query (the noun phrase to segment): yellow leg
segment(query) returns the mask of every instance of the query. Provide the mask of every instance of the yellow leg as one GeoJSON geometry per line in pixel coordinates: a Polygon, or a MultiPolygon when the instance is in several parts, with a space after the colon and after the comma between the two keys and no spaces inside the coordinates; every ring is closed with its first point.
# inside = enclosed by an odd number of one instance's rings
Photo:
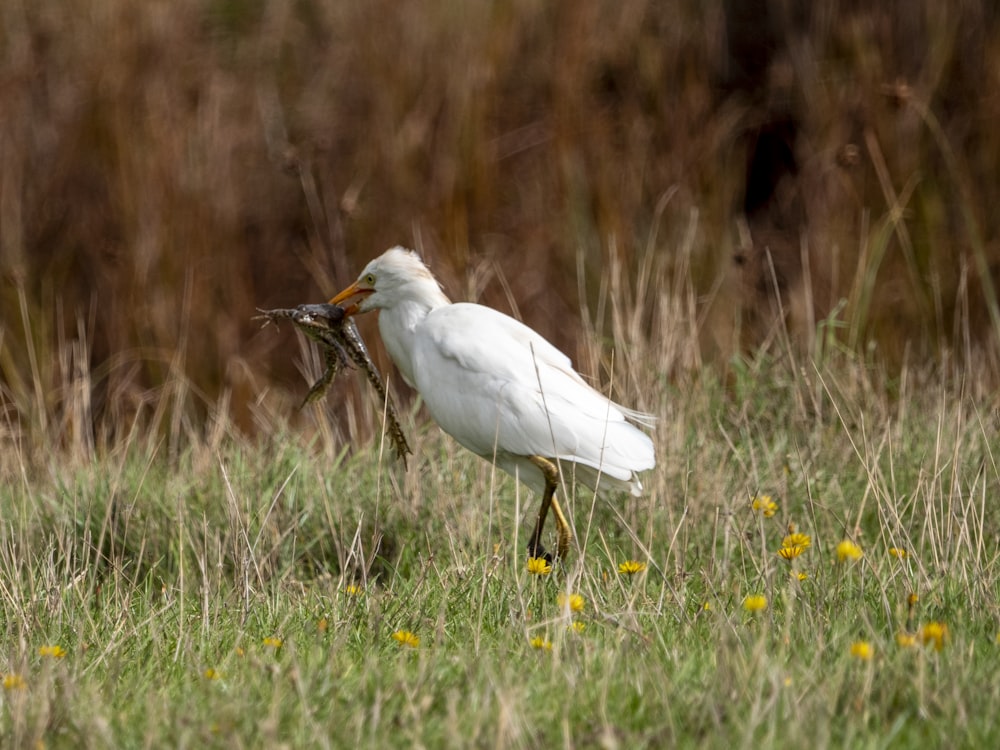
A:
{"type": "Polygon", "coordinates": [[[572,534],[570,527],[554,494],[559,482],[559,475],[557,466],[549,459],[539,456],[528,456],[529,460],[542,471],[545,482],[543,494],[535,527],[528,546],[529,555],[533,557],[551,557],[546,553],[541,541],[541,537],[550,506],[556,519],[557,531],[557,559],[566,559],[572,539],[572,534]]]}
{"type": "Polygon", "coordinates": [[[571,542],[573,537],[569,524],[554,494],[551,498],[551,508],[554,514],[557,526],[557,558],[561,560],[567,559],[571,542]]]}

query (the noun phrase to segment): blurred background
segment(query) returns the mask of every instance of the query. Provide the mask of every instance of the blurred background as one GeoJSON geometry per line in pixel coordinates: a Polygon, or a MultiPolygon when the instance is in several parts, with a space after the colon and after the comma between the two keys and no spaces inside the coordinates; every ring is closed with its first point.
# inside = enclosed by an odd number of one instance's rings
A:
{"type": "MultiPolygon", "coordinates": [[[[34,430],[106,445],[135,430],[182,424],[195,431],[223,417],[249,435],[267,425],[261,414],[293,411],[308,386],[299,370],[307,352],[289,328],[261,330],[253,311],[325,300],[355,278],[366,261],[395,243],[419,248],[454,299],[477,299],[519,316],[576,358],[584,322],[594,330],[609,313],[608,274],[619,268],[637,306],[661,287],[685,291],[698,353],[686,365],[719,367],[782,343],[809,351],[820,329],[890,371],[918,363],[970,369],[991,380],[997,371],[1000,259],[1000,14],[989,0],[866,2],[767,0],[511,0],[505,3],[440,0],[80,0],[4,0],[0,12],[0,429],[14,437],[34,430]]],[[[649,315],[643,324],[652,339],[664,334],[649,315]]],[[[375,345],[374,320],[362,332],[375,345]]]]}

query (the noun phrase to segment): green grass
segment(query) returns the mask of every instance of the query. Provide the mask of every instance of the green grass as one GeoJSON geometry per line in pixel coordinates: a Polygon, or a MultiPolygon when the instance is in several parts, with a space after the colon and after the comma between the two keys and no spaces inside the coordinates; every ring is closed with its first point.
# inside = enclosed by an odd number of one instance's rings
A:
{"type": "MultiPolygon", "coordinates": [[[[989,3],[818,4],[788,31],[789,53],[773,60],[757,104],[728,89],[727,3],[366,3],[101,0],[90,13],[47,0],[4,13],[0,44],[5,104],[0,130],[0,592],[0,747],[780,747],[995,746],[1000,618],[997,419],[1000,144],[996,22],[989,3]],[[411,414],[405,425],[415,451],[407,474],[370,437],[377,415],[356,383],[338,383],[324,405],[293,413],[306,390],[298,375],[318,363],[287,331],[259,330],[253,310],[327,299],[375,255],[396,242],[421,248],[454,299],[476,299],[522,316],[629,404],[658,414],[658,463],[641,498],[566,498],[579,548],[547,578],[527,574],[524,551],[538,501],[411,414]],[[799,179],[776,196],[804,206],[781,243],[741,223],[741,195],[755,133],[787,105],[800,124],[799,179]],[[777,551],[790,524],[813,539],[793,578],[777,551]],[[949,626],[944,648],[896,644],[932,621],[949,626]],[[847,538],[863,547],[863,559],[839,562],[835,548],[847,538]],[[749,507],[753,496],[773,496],[779,512],[766,519],[749,507]],[[573,615],[559,608],[558,594],[579,593],[586,606],[573,615]],[[778,305],[768,291],[781,271],[788,285],[778,305]],[[648,567],[630,578],[616,572],[630,558],[648,567]],[[746,595],[765,595],[766,610],[746,612],[746,595]],[[850,655],[856,641],[872,644],[870,662],[850,655]],[[417,649],[392,640],[399,629],[419,636],[417,649]]],[[[371,320],[361,327],[384,366],[371,320]]]]}
{"type": "Polygon", "coordinates": [[[524,547],[537,500],[430,428],[405,425],[417,449],[408,475],[370,444],[338,456],[320,440],[276,431],[256,444],[229,434],[212,444],[195,442],[172,458],[138,439],[111,454],[89,460],[64,450],[45,456],[7,451],[0,500],[1,672],[24,681],[0,692],[0,744],[11,747],[146,746],[295,747],[826,746],[872,747],[996,745],[998,599],[995,416],[963,386],[920,372],[886,384],[874,370],[837,354],[819,369],[781,359],[734,367],[725,383],[708,373],[643,391],[659,413],[658,462],[642,498],[594,498],[580,491],[568,503],[581,549],[546,578],[527,574],[524,547]],[[810,577],[799,583],[776,552],[790,522],[813,543],[793,564],[810,577]],[[944,648],[898,646],[895,637],[936,620],[949,626],[944,648]],[[750,497],[770,494],[780,507],[770,519],[750,509],[750,497]],[[845,538],[861,544],[863,559],[840,562],[834,549],[845,538]],[[584,611],[572,614],[557,602],[566,591],[583,595],[584,611]],[[767,596],[767,610],[748,613],[742,603],[751,592],[767,596]],[[873,660],[853,658],[849,646],[860,639],[872,643],[873,660]],[[646,571],[624,577],[616,567],[627,558],[647,563],[646,571]],[[399,629],[417,634],[419,647],[405,647],[390,637],[399,629]],[[65,648],[63,658],[39,655],[41,646],[65,648]],[[889,546],[909,552],[902,561],[888,554],[889,546]],[[552,649],[532,647],[538,636],[552,649]]]}

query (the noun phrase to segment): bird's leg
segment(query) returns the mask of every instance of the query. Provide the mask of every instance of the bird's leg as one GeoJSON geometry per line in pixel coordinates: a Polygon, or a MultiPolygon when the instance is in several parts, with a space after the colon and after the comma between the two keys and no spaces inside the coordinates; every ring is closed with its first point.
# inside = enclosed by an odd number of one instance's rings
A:
{"type": "Polygon", "coordinates": [[[551,561],[551,555],[546,552],[541,542],[541,537],[550,506],[556,518],[557,530],[557,559],[565,559],[568,555],[572,534],[568,523],[554,494],[559,482],[559,474],[557,466],[550,460],[540,456],[534,455],[527,458],[540,469],[544,477],[545,485],[536,524],[528,545],[529,556],[544,558],[551,561]]]}
{"type": "Polygon", "coordinates": [[[573,536],[568,522],[562,511],[557,499],[554,495],[551,498],[551,508],[555,516],[557,527],[557,559],[564,560],[568,558],[570,543],[572,542],[573,536]]]}

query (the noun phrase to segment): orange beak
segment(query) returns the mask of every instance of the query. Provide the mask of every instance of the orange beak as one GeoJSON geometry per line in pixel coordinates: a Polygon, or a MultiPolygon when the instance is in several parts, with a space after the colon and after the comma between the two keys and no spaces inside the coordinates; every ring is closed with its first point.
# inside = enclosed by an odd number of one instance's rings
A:
{"type": "Polygon", "coordinates": [[[362,287],[356,282],[343,290],[330,300],[330,304],[338,305],[344,308],[345,313],[345,317],[359,313],[359,306],[360,302],[373,293],[374,289],[362,287]]]}

